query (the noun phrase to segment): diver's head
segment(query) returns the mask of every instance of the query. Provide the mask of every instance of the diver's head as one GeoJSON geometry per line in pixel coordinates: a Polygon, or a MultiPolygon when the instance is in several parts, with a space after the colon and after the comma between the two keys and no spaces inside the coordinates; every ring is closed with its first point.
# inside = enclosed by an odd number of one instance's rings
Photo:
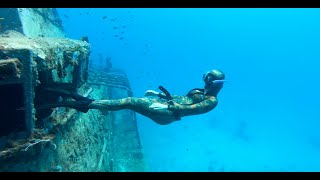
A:
{"type": "Polygon", "coordinates": [[[205,94],[208,95],[217,96],[217,95],[223,86],[223,85],[225,81],[225,75],[222,71],[218,70],[213,70],[209,71],[203,75],[203,80],[205,83],[205,94]]]}

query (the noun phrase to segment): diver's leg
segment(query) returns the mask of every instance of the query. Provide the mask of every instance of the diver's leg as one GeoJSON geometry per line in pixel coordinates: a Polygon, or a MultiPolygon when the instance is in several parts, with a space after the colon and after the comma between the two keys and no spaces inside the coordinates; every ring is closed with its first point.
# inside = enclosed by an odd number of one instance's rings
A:
{"type": "Polygon", "coordinates": [[[125,109],[129,109],[133,110],[140,109],[148,110],[153,101],[152,101],[148,98],[143,98],[129,97],[125,97],[127,98],[118,99],[100,100],[96,100],[92,102],[89,106],[90,109],[103,109],[107,110],[114,111],[125,109]]]}
{"type": "Polygon", "coordinates": [[[171,115],[171,111],[163,111],[155,110],[149,107],[151,104],[156,103],[154,102],[161,103],[157,99],[153,98],[148,98],[144,97],[142,98],[132,97],[128,97],[126,98],[119,99],[101,100],[96,100],[92,102],[89,106],[90,109],[103,109],[112,111],[116,111],[124,109],[129,109],[135,111],[144,115],[148,115],[148,117],[153,114],[156,114],[171,115]]]}
{"type": "Polygon", "coordinates": [[[151,104],[156,103],[163,103],[163,101],[159,101],[158,99],[154,98],[147,98],[127,97],[127,98],[112,100],[97,100],[92,102],[89,106],[90,109],[101,109],[113,111],[121,110],[125,109],[129,109],[134,111],[149,118],[158,124],[163,125],[165,125],[171,123],[175,120],[172,111],[168,110],[156,110],[149,107],[151,104]]]}
{"type": "Polygon", "coordinates": [[[118,99],[100,100],[96,100],[92,102],[89,106],[90,109],[100,109],[114,111],[125,109],[127,109],[131,106],[133,105],[131,97],[127,97],[127,98],[118,99]]]}

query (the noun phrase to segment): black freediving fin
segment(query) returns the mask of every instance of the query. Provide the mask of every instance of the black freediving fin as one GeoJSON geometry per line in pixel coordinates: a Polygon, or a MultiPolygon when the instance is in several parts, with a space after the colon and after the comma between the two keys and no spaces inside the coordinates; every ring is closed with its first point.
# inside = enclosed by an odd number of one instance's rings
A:
{"type": "Polygon", "coordinates": [[[87,113],[89,110],[90,109],[89,106],[94,100],[89,99],[91,100],[86,99],[86,100],[69,101],[53,103],[51,104],[46,104],[40,105],[35,107],[36,110],[45,109],[47,109],[59,107],[65,107],[72,108],[84,113],[87,113]]]}
{"type": "Polygon", "coordinates": [[[58,88],[44,88],[45,90],[58,93],[62,95],[68,96],[76,100],[80,100],[80,101],[82,100],[87,101],[85,100],[92,101],[94,100],[87,97],[82,96],[79,94],[75,92],[62,89],[58,88]]]}

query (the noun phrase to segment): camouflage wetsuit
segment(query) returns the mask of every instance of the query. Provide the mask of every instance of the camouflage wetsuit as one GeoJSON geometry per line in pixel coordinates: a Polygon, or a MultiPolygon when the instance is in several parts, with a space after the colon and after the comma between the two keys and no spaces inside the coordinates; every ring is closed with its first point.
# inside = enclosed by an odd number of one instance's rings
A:
{"type": "Polygon", "coordinates": [[[168,102],[168,100],[164,99],[167,96],[163,93],[160,93],[159,97],[144,97],[140,98],[134,97],[129,97],[121,99],[115,100],[97,100],[88,105],[89,109],[103,109],[107,110],[114,111],[125,109],[130,109],[151,119],[157,123],[163,125],[168,124],[174,121],[179,120],[181,117],[205,113],[210,111],[215,108],[218,102],[215,96],[207,96],[199,94],[194,94],[190,93],[190,96],[181,96],[173,95],[172,98],[173,105],[168,102]],[[154,103],[160,103],[168,105],[168,109],[156,110],[148,107],[154,103]]]}

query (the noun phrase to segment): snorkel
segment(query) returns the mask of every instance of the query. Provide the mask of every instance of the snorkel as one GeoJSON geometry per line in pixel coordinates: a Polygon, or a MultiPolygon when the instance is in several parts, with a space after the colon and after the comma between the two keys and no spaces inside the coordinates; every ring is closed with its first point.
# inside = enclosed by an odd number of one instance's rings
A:
{"type": "Polygon", "coordinates": [[[222,83],[226,82],[226,80],[215,80],[211,82],[215,85],[218,84],[224,84],[222,83]]]}

